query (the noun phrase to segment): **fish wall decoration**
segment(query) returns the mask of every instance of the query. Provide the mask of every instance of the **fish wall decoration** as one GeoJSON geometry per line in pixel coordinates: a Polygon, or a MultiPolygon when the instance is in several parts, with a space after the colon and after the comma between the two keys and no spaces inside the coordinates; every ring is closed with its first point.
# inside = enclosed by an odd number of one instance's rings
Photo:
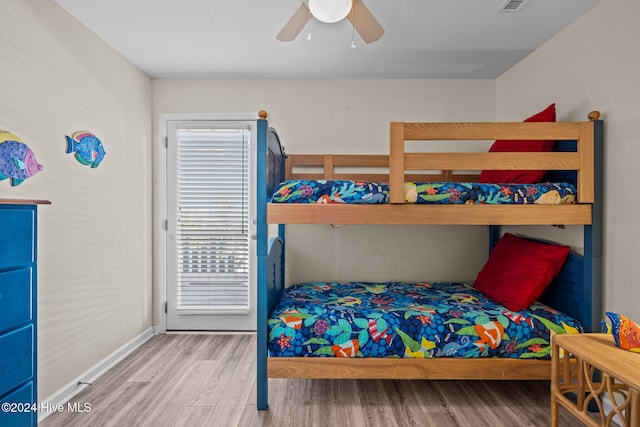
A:
{"type": "Polygon", "coordinates": [[[43,169],[42,165],[38,163],[32,150],[17,136],[7,131],[0,130],[0,180],[11,179],[11,186],[16,186],[43,169]]]}
{"type": "Polygon", "coordinates": [[[98,167],[104,158],[106,153],[99,138],[89,131],[77,131],[72,134],[72,136],[66,136],[67,144],[66,154],[75,153],[75,157],[78,162],[84,165],[88,165],[92,168],[98,167]]]}

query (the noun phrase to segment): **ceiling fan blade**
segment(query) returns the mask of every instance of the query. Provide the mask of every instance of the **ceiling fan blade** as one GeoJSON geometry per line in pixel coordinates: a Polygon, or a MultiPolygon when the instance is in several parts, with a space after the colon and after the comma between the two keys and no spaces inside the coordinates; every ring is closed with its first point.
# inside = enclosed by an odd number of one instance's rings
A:
{"type": "Polygon", "coordinates": [[[350,13],[347,17],[364,41],[368,44],[376,41],[384,34],[385,30],[366,6],[361,0],[354,0],[352,13],[350,13]]]}
{"type": "Polygon", "coordinates": [[[309,20],[311,15],[307,6],[303,2],[301,5],[295,12],[276,37],[277,40],[284,41],[293,41],[298,35],[302,30],[309,20]]]}

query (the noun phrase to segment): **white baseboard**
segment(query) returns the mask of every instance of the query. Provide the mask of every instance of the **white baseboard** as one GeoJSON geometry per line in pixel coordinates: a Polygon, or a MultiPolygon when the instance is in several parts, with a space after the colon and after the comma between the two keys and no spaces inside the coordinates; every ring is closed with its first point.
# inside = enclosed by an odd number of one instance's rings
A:
{"type": "Polygon", "coordinates": [[[99,377],[143,344],[154,335],[154,328],[149,328],[139,335],[122,346],[54,393],[43,400],[40,404],[40,409],[38,413],[38,422],[41,422],[55,410],[65,404],[99,377]]]}

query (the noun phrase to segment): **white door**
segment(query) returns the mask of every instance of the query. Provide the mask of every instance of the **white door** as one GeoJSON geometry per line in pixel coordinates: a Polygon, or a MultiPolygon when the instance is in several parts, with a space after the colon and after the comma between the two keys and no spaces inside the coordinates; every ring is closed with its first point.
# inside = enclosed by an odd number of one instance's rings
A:
{"type": "Polygon", "coordinates": [[[167,330],[255,330],[256,320],[255,252],[255,206],[253,184],[255,166],[252,160],[256,137],[255,121],[178,121],[168,120],[167,125],[167,258],[167,281],[166,292],[167,330]]]}

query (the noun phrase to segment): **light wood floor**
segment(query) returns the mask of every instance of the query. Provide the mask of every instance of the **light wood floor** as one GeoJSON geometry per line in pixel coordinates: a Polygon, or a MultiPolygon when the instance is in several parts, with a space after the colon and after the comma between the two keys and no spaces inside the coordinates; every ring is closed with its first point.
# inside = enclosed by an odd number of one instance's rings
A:
{"type": "MultiPolygon", "coordinates": [[[[63,412],[52,414],[41,423],[40,427],[148,426],[152,427],[175,426],[293,426],[385,426],[549,426],[549,383],[545,381],[446,381],[338,380],[270,379],[269,384],[269,411],[257,411],[255,383],[255,335],[166,334],[155,336],[74,398],[79,405],[90,404],[90,412],[79,413],[63,412]]],[[[580,426],[561,408],[560,426],[580,426]]]]}

